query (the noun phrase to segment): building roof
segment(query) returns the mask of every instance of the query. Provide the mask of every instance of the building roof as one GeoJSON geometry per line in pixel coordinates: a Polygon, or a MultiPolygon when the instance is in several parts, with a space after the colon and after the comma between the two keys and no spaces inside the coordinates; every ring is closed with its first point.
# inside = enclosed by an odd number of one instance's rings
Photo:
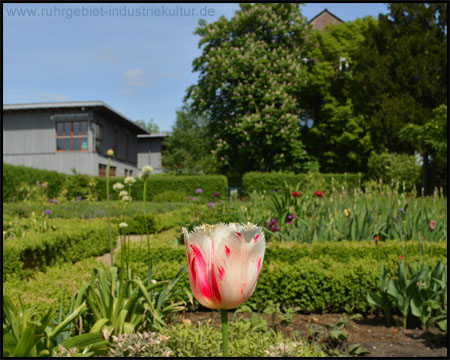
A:
{"type": "Polygon", "coordinates": [[[3,111],[28,110],[51,109],[74,108],[86,108],[88,107],[105,115],[110,116],[129,126],[133,127],[138,133],[145,134],[150,134],[146,129],[140,126],[135,123],[130,119],[102,101],[70,101],[68,102],[58,102],[36,103],[8,104],[3,104],[3,111]]]}
{"type": "Polygon", "coordinates": [[[137,135],[138,139],[156,138],[163,137],[167,137],[172,135],[169,133],[152,133],[150,134],[141,134],[137,135]]]}
{"type": "Polygon", "coordinates": [[[338,22],[345,22],[332,13],[327,9],[325,9],[315,16],[310,20],[309,19],[308,24],[312,24],[316,29],[321,30],[323,29],[325,25],[329,24],[331,22],[335,23],[338,22]],[[329,19],[323,19],[322,23],[319,18],[324,17],[329,19]],[[333,19],[334,17],[335,21],[329,21],[333,19]],[[321,24],[315,24],[319,22],[321,24]]]}

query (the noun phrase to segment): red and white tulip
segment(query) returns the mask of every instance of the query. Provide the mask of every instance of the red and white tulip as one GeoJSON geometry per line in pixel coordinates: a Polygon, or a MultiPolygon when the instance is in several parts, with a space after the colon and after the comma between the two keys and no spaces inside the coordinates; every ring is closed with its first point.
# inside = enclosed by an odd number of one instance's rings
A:
{"type": "Polygon", "coordinates": [[[183,231],[189,268],[189,276],[191,288],[195,297],[203,306],[213,309],[230,309],[235,308],[249,298],[255,289],[263,261],[265,249],[265,239],[261,228],[249,223],[245,225],[235,223],[227,224],[220,223],[215,225],[203,225],[195,228],[189,233],[184,227],[183,231]]]}

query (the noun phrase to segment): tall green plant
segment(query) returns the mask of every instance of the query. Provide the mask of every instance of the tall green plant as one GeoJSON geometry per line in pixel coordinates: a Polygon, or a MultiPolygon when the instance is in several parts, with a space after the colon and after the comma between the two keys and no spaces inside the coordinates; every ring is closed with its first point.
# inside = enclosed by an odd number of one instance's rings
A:
{"type": "Polygon", "coordinates": [[[68,326],[86,310],[86,303],[84,302],[75,307],[71,313],[65,318],[53,319],[53,310],[51,307],[42,317],[33,309],[25,309],[20,299],[20,304],[18,309],[14,307],[8,296],[3,297],[3,355],[7,357],[43,357],[51,356],[58,351],[59,344],[65,348],[72,347],[84,348],[89,347],[91,351],[87,353],[87,356],[106,350],[106,343],[99,332],[92,332],[88,334],[79,335],[72,337],[62,337],[68,326]],[[56,322],[56,327],[51,324],[56,322]]]}

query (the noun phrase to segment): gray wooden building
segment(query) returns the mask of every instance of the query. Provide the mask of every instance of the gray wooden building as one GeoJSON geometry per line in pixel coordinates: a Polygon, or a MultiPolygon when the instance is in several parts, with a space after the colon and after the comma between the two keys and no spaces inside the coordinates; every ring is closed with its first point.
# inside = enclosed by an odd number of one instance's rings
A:
{"type": "Polygon", "coordinates": [[[136,176],[144,165],[150,164],[156,173],[162,173],[161,154],[164,138],[169,134],[152,134],[106,104],[100,101],[85,101],[83,102],[62,102],[3,105],[3,162],[15,165],[21,165],[71,174],[73,167],[77,172],[93,176],[105,176],[108,159],[106,153],[108,149],[114,149],[114,156],[111,161],[111,176],[136,176]]]}

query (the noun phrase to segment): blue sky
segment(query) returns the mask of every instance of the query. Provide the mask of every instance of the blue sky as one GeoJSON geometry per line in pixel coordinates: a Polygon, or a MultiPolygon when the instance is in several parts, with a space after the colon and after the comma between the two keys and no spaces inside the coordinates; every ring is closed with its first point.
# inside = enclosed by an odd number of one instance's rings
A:
{"type": "MultiPolygon", "coordinates": [[[[187,88],[196,82],[197,74],[192,72],[192,60],[201,54],[198,44],[199,37],[192,34],[201,18],[213,22],[221,16],[232,17],[239,4],[147,4],[96,4],[92,3],[68,4],[47,4],[4,4],[3,19],[3,103],[102,100],[131,119],[148,121],[151,117],[162,131],[170,131],[176,120],[175,111],[181,105],[187,88]],[[125,11],[134,11],[135,16],[123,15],[125,11]],[[145,10],[147,16],[136,16],[139,8],[142,15],[145,10]],[[17,13],[19,9],[26,12],[21,16],[17,13]]],[[[326,8],[344,21],[371,15],[377,18],[378,14],[388,12],[386,5],[379,3],[310,3],[301,7],[303,15],[310,19],[326,8]]]]}

